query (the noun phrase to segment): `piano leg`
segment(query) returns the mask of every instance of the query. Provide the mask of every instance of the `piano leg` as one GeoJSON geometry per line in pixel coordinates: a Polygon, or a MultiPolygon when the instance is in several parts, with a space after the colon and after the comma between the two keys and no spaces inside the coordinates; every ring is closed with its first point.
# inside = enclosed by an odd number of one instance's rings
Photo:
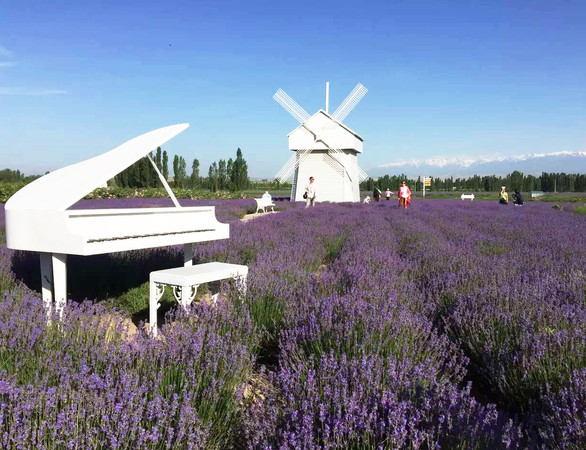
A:
{"type": "Polygon", "coordinates": [[[53,280],[52,261],[51,254],[47,253],[41,252],[40,257],[41,283],[42,297],[46,311],[48,322],[51,318],[53,297],[53,280]]]}
{"type": "Polygon", "coordinates": [[[187,243],[189,244],[184,244],[184,266],[192,266],[193,264],[194,250],[194,244],[192,243],[187,243]]]}
{"type": "Polygon", "coordinates": [[[53,278],[53,282],[55,301],[55,309],[59,314],[60,319],[62,319],[63,313],[67,300],[67,289],[66,266],[66,254],[52,254],[53,278]]]}

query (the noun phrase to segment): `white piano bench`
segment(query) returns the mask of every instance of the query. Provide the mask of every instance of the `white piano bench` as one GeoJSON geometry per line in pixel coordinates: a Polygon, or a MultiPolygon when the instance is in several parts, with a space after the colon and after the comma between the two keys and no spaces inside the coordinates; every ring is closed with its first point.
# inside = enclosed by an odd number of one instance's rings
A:
{"type": "Polygon", "coordinates": [[[155,271],[150,273],[149,317],[150,327],[154,337],[157,335],[157,311],[160,306],[159,302],[164,292],[166,286],[171,286],[175,298],[184,309],[187,309],[195,297],[200,284],[232,278],[239,283],[238,287],[241,295],[246,295],[246,280],[248,272],[248,266],[217,262],[212,262],[196,265],[155,271]]]}

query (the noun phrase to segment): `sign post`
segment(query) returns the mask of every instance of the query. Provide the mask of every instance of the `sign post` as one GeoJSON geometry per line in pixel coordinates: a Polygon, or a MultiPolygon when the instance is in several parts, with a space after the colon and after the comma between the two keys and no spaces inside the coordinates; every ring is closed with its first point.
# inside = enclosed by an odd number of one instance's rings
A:
{"type": "Polygon", "coordinates": [[[423,180],[423,197],[425,197],[425,195],[426,187],[430,187],[431,186],[432,178],[430,177],[425,177],[424,175],[423,180]]]}

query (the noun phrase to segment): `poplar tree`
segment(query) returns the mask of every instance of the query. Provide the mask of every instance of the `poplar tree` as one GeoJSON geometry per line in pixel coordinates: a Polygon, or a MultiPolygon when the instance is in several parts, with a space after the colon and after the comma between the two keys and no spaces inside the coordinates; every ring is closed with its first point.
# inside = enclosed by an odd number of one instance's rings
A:
{"type": "Polygon", "coordinates": [[[146,156],[139,161],[138,168],[138,185],[135,187],[150,187],[153,185],[152,172],[153,168],[150,162],[146,156]]]}
{"type": "Polygon", "coordinates": [[[233,169],[233,160],[231,157],[227,162],[226,168],[227,176],[227,189],[234,190],[234,188],[231,181],[231,176],[233,169]]]}
{"type": "Polygon", "coordinates": [[[168,180],[169,173],[168,166],[168,155],[166,151],[166,150],[163,151],[162,166],[162,173],[166,181],[167,180],[168,180]]]}
{"type": "Polygon", "coordinates": [[[214,162],[210,165],[208,173],[209,187],[212,192],[216,192],[218,189],[218,167],[216,162],[214,162]]]}
{"type": "Polygon", "coordinates": [[[238,191],[244,189],[248,186],[249,181],[248,176],[248,171],[247,164],[242,155],[242,151],[239,147],[237,150],[236,160],[233,162],[232,169],[232,173],[230,174],[230,178],[233,190],[238,191]]]}
{"type": "Polygon", "coordinates": [[[185,187],[186,171],[186,163],[185,159],[181,156],[180,155],[178,162],[178,183],[179,187],[185,187]]]}
{"type": "Polygon", "coordinates": [[[198,187],[199,183],[199,163],[198,159],[194,159],[192,165],[191,183],[191,187],[194,188],[198,187]]]}
{"type": "Polygon", "coordinates": [[[159,170],[163,169],[162,168],[162,155],[161,148],[159,145],[156,150],[155,162],[159,170]]]}
{"type": "Polygon", "coordinates": [[[174,184],[175,188],[180,186],[179,167],[179,156],[175,155],[173,159],[173,174],[174,184]]]}
{"type": "Polygon", "coordinates": [[[218,186],[220,190],[226,189],[227,185],[228,176],[226,168],[226,161],[222,159],[220,159],[218,163],[218,186]]]}

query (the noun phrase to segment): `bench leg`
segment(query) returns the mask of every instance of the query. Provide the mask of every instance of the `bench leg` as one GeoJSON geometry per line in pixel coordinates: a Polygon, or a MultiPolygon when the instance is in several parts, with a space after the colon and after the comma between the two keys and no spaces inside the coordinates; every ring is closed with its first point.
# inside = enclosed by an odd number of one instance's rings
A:
{"type": "Polygon", "coordinates": [[[246,277],[242,277],[238,280],[239,284],[238,287],[239,293],[242,297],[246,296],[247,290],[247,288],[246,277]]]}
{"type": "Polygon", "coordinates": [[[150,283],[149,304],[149,320],[151,332],[155,338],[157,335],[157,314],[159,306],[160,306],[159,301],[162,296],[164,292],[165,285],[156,283],[151,281],[150,283]]]}
{"type": "Polygon", "coordinates": [[[187,285],[185,286],[173,286],[173,292],[174,296],[177,301],[183,308],[186,312],[196,295],[199,285],[187,285]]]}
{"type": "Polygon", "coordinates": [[[182,293],[181,299],[183,308],[186,310],[191,304],[196,295],[199,285],[195,285],[191,286],[183,286],[181,295],[182,293]]]}
{"type": "Polygon", "coordinates": [[[247,274],[236,274],[234,277],[239,295],[242,297],[246,296],[247,290],[247,284],[246,282],[247,278],[247,274]]]}

